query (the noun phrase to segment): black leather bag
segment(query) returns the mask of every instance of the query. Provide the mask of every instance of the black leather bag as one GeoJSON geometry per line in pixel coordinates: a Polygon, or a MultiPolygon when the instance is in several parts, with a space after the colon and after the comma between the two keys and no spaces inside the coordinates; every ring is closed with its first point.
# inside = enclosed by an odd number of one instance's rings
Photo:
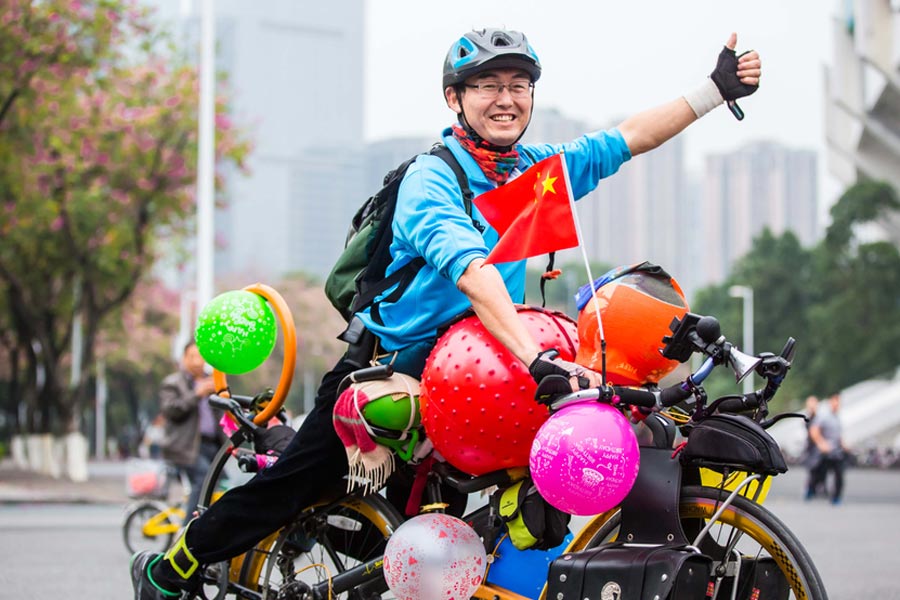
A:
{"type": "Polygon", "coordinates": [[[740,569],[737,573],[725,576],[719,585],[717,598],[731,598],[736,579],[739,585],[735,596],[738,600],[788,600],[790,592],[790,586],[785,576],[772,557],[758,558],[744,555],[741,559],[740,569]]]}
{"type": "Polygon", "coordinates": [[[710,557],[682,547],[651,545],[629,546],[618,543],[611,543],[598,548],[577,553],[567,553],[554,560],[550,566],[546,598],[557,600],[597,600],[611,598],[626,600],[694,600],[705,598],[710,580],[712,564],[710,557]]]}
{"type": "Polygon", "coordinates": [[[681,462],[685,464],[704,467],[721,472],[727,469],[736,469],[768,475],[787,472],[787,466],[777,442],[756,422],[744,415],[716,414],[705,418],[693,426],[688,432],[687,443],[680,454],[681,462]]]}

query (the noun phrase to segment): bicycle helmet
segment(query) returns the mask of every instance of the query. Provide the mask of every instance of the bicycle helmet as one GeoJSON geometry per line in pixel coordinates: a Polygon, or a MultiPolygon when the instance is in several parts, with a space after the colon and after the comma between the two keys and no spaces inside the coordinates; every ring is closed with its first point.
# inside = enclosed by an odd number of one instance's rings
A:
{"type": "MultiPolygon", "coordinates": [[[[613,269],[595,282],[594,287],[607,345],[606,369],[608,382],[617,385],[640,385],[656,383],[678,365],[677,361],[664,358],[661,353],[663,345],[662,338],[670,333],[669,326],[673,319],[682,317],[690,308],[678,283],[659,266],[645,262],[613,269]]],[[[579,347],[574,361],[600,373],[602,368],[602,356],[596,310],[593,303],[591,285],[584,285],[577,294],[579,347]]]]}
{"type": "Polygon", "coordinates": [[[443,70],[443,89],[460,84],[468,78],[482,71],[497,68],[519,68],[529,73],[533,82],[537,81],[541,74],[541,66],[537,56],[524,34],[518,31],[490,28],[468,32],[452,45],[445,59],[443,70]]]}
{"type": "Polygon", "coordinates": [[[361,415],[365,421],[365,425],[375,441],[396,451],[404,461],[408,461],[420,439],[421,423],[419,409],[419,382],[413,378],[396,372],[389,380],[363,383],[361,389],[375,395],[361,408],[361,415]]]}

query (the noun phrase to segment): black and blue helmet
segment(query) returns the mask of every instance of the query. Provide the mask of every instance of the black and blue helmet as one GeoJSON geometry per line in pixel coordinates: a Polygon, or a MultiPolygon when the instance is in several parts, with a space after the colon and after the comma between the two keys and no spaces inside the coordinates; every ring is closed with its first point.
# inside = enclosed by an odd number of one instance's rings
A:
{"type": "Polygon", "coordinates": [[[531,76],[532,82],[536,82],[541,74],[541,67],[538,57],[523,33],[511,30],[489,28],[468,32],[451,46],[444,63],[443,74],[443,88],[460,84],[468,78],[482,71],[497,68],[515,68],[524,70],[531,76]]]}

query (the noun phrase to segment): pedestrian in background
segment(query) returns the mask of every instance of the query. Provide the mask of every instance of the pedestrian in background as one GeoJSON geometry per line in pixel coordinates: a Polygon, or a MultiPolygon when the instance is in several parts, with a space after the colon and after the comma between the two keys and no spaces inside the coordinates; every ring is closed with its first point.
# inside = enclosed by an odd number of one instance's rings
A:
{"type": "Polygon", "coordinates": [[[161,458],[162,454],[162,446],[165,434],[165,418],[163,414],[159,412],[147,426],[144,432],[139,453],[142,457],[156,460],[161,458]]]}
{"type": "Polygon", "coordinates": [[[821,454],[818,450],[810,432],[810,430],[817,413],[819,402],[818,397],[811,395],[807,397],[805,405],[806,427],[807,438],[803,456],[803,464],[807,469],[808,473],[805,499],[810,500],[816,495],[822,492],[824,482],[821,475],[821,469],[818,468],[821,461],[821,454]]]}
{"type": "Polygon", "coordinates": [[[160,410],[165,419],[162,458],[186,475],[191,488],[185,511],[189,521],[197,505],[203,480],[225,436],[217,425],[221,415],[209,405],[208,398],[215,390],[212,377],[205,373],[205,363],[193,339],[184,346],[180,370],[169,375],[163,381],[159,392],[160,410]]]}
{"type": "MultiPolygon", "coordinates": [[[[818,410],[809,428],[809,434],[819,455],[818,463],[814,470],[816,474],[809,479],[813,485],[820,478],[823,485],[827,488],[828,473],[833,473],[833,486],[831,490],[831,502],[835,505],[840,504],[842,499],[844,482],[844,470],[849,450],[844,446],[841,425],[839,417],[840,403],[840,394],[833,394],[829,399],[830,411],[824,411],[818,410]]],[[[815,492],[815,488],[810,486],[806,491],[809,499],[815,492]]]]}

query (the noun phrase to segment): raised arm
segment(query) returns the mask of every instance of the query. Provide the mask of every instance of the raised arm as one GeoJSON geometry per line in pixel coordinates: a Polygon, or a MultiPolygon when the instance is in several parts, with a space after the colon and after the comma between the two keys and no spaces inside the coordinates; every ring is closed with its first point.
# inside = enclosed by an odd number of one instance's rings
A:
{"type": "Polygon", "coordinates": [[[629,117],[618,126],[633,156],[652,150],[681,132],[689,125],[720,104],[752,94],[758,87],[761,74],[761,61],[757,51],[749,51],[737,57],[735,53],[737,35],[733,32],[719,56],[716,67],[709,77],[699,88],[679,98],[629,117]]]}

